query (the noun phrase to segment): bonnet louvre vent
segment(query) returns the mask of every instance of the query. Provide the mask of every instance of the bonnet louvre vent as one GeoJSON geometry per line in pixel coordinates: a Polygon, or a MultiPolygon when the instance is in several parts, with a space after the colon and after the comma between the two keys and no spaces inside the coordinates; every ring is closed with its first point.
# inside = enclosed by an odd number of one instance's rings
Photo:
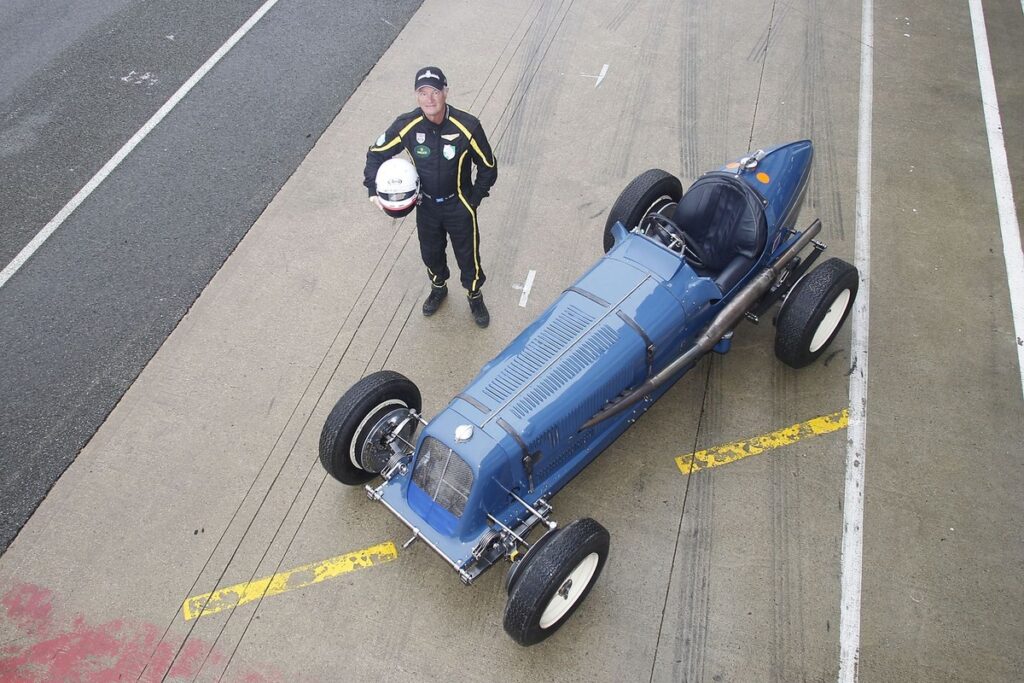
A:
{"type": "Polygon", "coordinates": [[[528,343],[483,390],[488,397],[497,402],[505,401],[530,380],[549,362],[578,337],[595,319],[575,306],[569,306],[547,322],[531,339],[528,343]]]}
{"type": "Polygon", "coordinates": [[[613,329],[606,325],[597,329],[571,353],[554,366],[519,400],[512,405],[511,410],[517,418],[525,418],[560,389],[597,361],[599,357],[616,343],[618,336],[613,329]]]}

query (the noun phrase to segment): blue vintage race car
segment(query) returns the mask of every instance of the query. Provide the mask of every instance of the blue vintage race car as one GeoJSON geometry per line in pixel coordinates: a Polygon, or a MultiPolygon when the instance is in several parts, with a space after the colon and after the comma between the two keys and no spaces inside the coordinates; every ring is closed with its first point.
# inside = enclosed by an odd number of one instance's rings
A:
{"type": "Polygon", "coordinates": [[[814,239],[821,228],[819,220],[801,232],[793,227],[804,194],[813,155],[812,142],[804,140],[756,152],[700,177],[684,194],[678,178],[652,168],[629,183],[611,209],[604,231],[604,256],[483,369],[475,379],[428,423],[421,417],[421,394],[409,378],[384,370],[364,377],[342,396],[325,422],[320,441],[320,459],[327,472],[343,484],[362,485],[379,476],[384,481],[365,490],[413,530],[407,545],[419,538],[449,563],[467,585],[501,559],[509,562],[504,628],[522,646],[539,642],[554,633],[581,603],[600,574],[609,552],[609,533],[593,519],[582,518],[560,528],[552,518],[552,497],[606,448],[706,353],[728,351],[735,327],[745,318],[756,322],[777,304],[775,355],[793,368],[807,365],[820,356],[836,336],[857,295],[859,277],[855,267],[835,257],[809,269],[825,246],[814,239]]]}

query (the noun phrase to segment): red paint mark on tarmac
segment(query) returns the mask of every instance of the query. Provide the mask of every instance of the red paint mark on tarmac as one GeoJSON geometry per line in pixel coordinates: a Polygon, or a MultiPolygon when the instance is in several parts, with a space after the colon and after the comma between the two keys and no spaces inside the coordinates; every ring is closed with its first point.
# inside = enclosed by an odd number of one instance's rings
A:
{"type": "MultiPolygon", "coordinates": [[[[74,615],[64,627],[55,626],[52,592],[31,584],[19,584],[0,597],[0,631],[7,643],[0,647],[0,681],[15,683],[42,681],[83,681],[99,683],[137,679],[145,667],[144,681],[186,678],[192,680],[204,670],[204,678],[217,678],[227,662],[227,655],[219,650],[210,651],[210,645],[198,639],[189,639],[176,658],[177,642],[160,642],[163,631],[150,623],[130,623],[120,618],[101,624],[90,624],[83,615],[74,615]],[[22,636],[12,638],[8,625],[13,625],[22,636]]],[[[249,667],[242,667],[229,673],[225,680],[253,683],[273,683],[294,679],[271,667],[259,666],[257,671],[249,667]]]]}
{"type": "Polygon", "coordinates": [[[52,609],[49,591],[27,584],[5,594],[0,600],[0,604],[6,613],[8,618],[17,625],[20,630],[30,636],[41,636],[49,626],[50,616],[52,609]]]}

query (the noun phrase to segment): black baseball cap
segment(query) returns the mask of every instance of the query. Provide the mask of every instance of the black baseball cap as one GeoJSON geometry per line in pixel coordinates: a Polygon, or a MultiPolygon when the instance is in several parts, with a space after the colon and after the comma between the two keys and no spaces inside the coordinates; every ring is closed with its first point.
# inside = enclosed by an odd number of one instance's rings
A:
{"type": "Polygon", "coordinates": [[[445,76],[439,68],[435,66],[428,66],[420,69],[416,74],[414,88],[415,91],[424,86],[429,86],[442,91],[447,85],[447,81],[445,76]]]}

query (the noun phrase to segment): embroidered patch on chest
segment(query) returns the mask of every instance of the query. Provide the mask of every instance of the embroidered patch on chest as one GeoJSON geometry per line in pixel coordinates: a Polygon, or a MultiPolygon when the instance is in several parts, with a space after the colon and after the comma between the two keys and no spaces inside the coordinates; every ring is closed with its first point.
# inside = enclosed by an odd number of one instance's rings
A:
{"type": "Polygon", "coordinates": [[[445,144],[442,149],[442,153],[445,159],[450,160],[454,158],[456,154],[456,146],[449,144],[445,144]]]}
{"type": "Polygon", "coordinates": [[[442,138],[446,140],[453,141],[458,138],[460,134],[459,133],[455,133],[453,134],[446,134],[441,136],[442,138]]]}
{"type": "Polygon", "coordinates": [[[430,156],[431,152],[430,148],[425,145],[421,144],[414,147],[413,152],[414,156],[418,158],[424,159],[430,156]]]}

